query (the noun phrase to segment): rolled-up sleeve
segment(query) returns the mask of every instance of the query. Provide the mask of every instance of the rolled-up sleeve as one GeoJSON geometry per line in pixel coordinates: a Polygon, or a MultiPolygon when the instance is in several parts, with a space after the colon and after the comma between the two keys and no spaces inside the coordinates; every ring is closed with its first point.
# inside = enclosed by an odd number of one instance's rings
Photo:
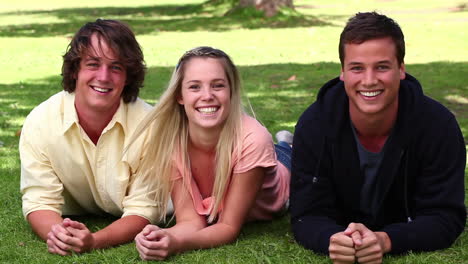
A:
{"type": "Polygon", "coordinates": [[[125,154],[127,160],[129,164],[130,172],[129,180],[126,194],[122,202],[123,210],[123,217],[131,215],[137,215],[145,218],[152,223],[158,223],[163,212],[162,202],[156,197],[156,188],[155,186],[156,180],[151,178],[149,173],[140,173],[140,166],[146,155],[149,146],[147,145],[148,138],[151,134],[150,129],[146,129],[145,135],[140,136],[138,140],[132,144],[125,154]]]}
{"type": "Polygon", "coordinates": [[[25,122],[23,126],[19,146],[21,165],[21,173],[20,190],[22,194],[22,210],[25,218],[31,212],[39,210],[50,210],[61,214],[61,210],[64,203],[64,199],[62,195],[63,186],[53,169],[46,153],[46,147],[41,144],[42,133],[32,122],[30,116],[25,122]]]}

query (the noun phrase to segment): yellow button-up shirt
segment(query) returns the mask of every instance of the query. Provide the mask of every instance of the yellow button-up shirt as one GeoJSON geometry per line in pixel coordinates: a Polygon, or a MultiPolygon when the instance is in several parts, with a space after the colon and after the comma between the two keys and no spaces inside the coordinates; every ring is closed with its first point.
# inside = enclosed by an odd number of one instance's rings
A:
{"type": "Polygon", "coordinates": [[[151,110],[151,106],[139,99],[135,102],[126,104],[121,101],[119,108],[103,131],[96,145],[90,139],[80,125],[74,105],[75,94],[62,91],[56,94],[38,106],[29,114],[24,123],[19,146],[21,165],[21,187],[24,217],[36,210],[50,210],[65,215],[74,215],[86,213],[100,214],[107,213],[117,216],[139,215],[154,223],[157,219],[158,204],[153,195],[152,180],[141,176],[136,177],[140,161],[144,155],[147,132],[139,137],[124,154],[124,151],[136,127],[145,115],[151,110]]]}

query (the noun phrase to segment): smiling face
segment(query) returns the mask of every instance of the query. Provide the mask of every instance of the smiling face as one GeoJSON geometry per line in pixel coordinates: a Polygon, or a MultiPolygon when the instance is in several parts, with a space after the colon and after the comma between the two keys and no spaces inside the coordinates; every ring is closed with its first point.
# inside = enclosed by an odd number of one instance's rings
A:
{"type": "Polygon", "coordinates": [[[195,57],[186,62],[184,70],[184,77],[182,81],[181,94],[178,103],[183,105],[189,122],[189,131],[194,132],[209,129],[211,130],[216,129],[220,131],[229,114],[230,108],[230,85],[224,70],[223,65],[219,59],[204,57],[195,57]]]}
{"type": "Polygon", "coordinates": [[[391,118],[396,116],[398,108],[398,94],[401,80],[405,78],[405,68],[403,63],[399,64],[396,57],[396,49],[391,37],[368,40],[360,44],[345,44],[344,51],[344,62],[340,78],[344,83],[346,92],[349,98],[349,107],[351,117],[364,117],[378,116],[387,118],[391,118]]]}
{"type": "Polygon", "coordinates": [[[78,113],[88,112],[101,113],[105,113],[108,115],[113,115],[119,107],[122,92],[126,83],[126,70],[117,56],[104,40],[100,41],[97,35],[93,34],[91,37],[91,42],[90,46],[80,60],[79,69],[76,78],[75,101],[75,106],[78,113]]]}

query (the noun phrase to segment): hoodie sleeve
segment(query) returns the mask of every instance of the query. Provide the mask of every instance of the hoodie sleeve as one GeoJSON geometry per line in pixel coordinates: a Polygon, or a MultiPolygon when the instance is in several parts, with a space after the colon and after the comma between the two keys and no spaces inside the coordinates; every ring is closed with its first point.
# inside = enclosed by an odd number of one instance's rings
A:
{"type": "Polygon", "coordinates": [[[425,133],[421,133],[416,152],[413,156],[419,160],[419,175],[408,175],[416,179],[414,189],[409,194],[409,204],[412,221],[408,223],[397,223],[386,226],[382,231],[388,234],[392,242],[392,253],[404,253],[410,251],[430,251],[450,247],[463,230],[466,219],[466,209],[464,203],[464,179],[466,160],[466,153],[464,140],[455,118],[449,113],[441,118],[441,114],[449,112],[445,109],[437,112],[428,113],[432,120],[424,127],[425,133]],[[443,124],[440,120],[444,120],[443,124]]]}
{"type": "Polygon", "coordinates": [[[336,224],[336,218],[335,195],[330,178],[331,176],[323,169],[321,163],[325,162],[325,142],[323,133],[319,128],[318,120],[312,118],[313,104],[303,115],[296,126],[293,142],[292,167],[292,172],[290,190],[290,209],[292,230],[296,240],[305,247],[319,253],[328,254],[329,240],[333,234],[344,231],[345,227],[336,224]]]}

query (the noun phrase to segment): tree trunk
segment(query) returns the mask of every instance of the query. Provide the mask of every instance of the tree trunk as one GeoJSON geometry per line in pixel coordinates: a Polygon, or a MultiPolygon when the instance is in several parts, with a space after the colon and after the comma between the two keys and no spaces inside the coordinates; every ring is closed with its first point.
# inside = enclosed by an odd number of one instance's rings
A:
{"type": "Polygon", "coordinates": [[[258,10],[259,10],[263,11],[266,16],[269,17],[276,15],[280,7],[286,6],[284,7],[294,8],[293,1],[294,0],[240,0],[239,2],[239,6],[242,7],[253,6],[258,10]]]}

